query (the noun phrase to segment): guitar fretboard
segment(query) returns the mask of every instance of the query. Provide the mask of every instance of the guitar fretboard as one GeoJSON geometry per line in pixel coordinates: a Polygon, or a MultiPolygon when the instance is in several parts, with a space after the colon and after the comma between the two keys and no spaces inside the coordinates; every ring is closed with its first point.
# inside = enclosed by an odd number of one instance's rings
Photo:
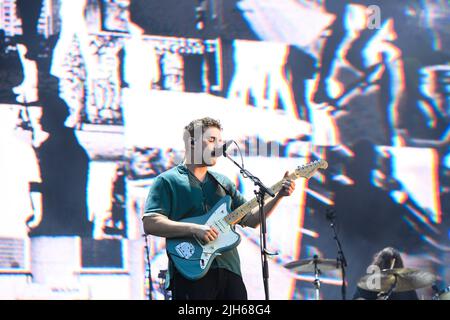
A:
{"type": "MultiPolygon", "coordinates": [[[[257,198],[256,197],[242,205],[232,212],[227,215],[224,219],[225,222],[231,225],[236,223],[240,221],[245,215],[258,206],[257,198]]],[[[275,184],[271,187],[272,191],[276,194],[281,190],[283,180],[281,180],[275,184]]],[[[288,174],[287,179],[296,180],[299,177],[294,173],[293,173],[289,175],[288,174]]],[[[272,199],[269,194],[265,194],[264,200],[272,199]]]]}

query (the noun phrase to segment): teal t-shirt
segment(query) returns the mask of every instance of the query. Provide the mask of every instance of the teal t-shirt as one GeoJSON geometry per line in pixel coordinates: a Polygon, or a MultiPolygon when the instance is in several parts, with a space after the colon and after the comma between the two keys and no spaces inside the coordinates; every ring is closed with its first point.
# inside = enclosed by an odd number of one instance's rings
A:
{"type": "MultiPolygon", "coordinates": [[[[199,180],[189,171],[185,165],[179,165],[170,169],[156,177],[154,182],[150,189],[145,206],[144,217],[156,213],[162,214],[174,221],[178,221],[182,219],[206,214],[216,203],[228,193],[232,198],[232,202],[231,209],[234,210],[246,202],[245,198],[237,191],[235,184],[229,179],[223,175],[213,172],[208,172],[203,182],[199,180]],[[219,181],[221,185],[216,182],[219,181]]],[[[240,262],[237,247],[222,253],[214,259],[211,268],[224,268],[241,276],[240,262]]],[[[172,267],[169,262],[169,273],[172,273],[172,267]]]]}

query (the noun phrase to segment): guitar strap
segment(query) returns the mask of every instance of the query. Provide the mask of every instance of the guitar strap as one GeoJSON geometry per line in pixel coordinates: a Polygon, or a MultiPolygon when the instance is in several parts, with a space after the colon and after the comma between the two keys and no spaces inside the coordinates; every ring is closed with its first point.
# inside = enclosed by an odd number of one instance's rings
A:
{"type": "Polygon", "coordinates": [[[207,171],[213,179],[225,192],[228,195],[233,199],[234,199],[235,194],[233,195],[230,190],[223,185],[219,180],[220,180],[218,176],[216,176],[216,173],[207,171]]]}
{"type": "MultiPolygon", "coordinates": [[[[234,194],[219,181],[221,177],[217,176],[216,177],[216,173],[207,171],[211,174],[210,175],[225,192],[226,194],[230,196],[233,201],[234,199],[236,192],[234,194]]],[[[245,216],[238,224],[242,226],[245,226],[245,222],[246,218],[245,216]]],[[[233,209],[235,209],[234,207],[233,209]]]]}

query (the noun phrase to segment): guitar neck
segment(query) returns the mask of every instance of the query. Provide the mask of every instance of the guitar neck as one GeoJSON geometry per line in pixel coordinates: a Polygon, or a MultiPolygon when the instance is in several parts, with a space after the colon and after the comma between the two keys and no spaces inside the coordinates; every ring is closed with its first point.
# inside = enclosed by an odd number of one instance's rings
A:
{"type": "MultiPolygon", "coordinates": [[[[235,224],[241,220],[245,215],[258,206],[257,198],[255,196],[254,198],[242,205],[232,212],[227,215],[224,219],[229,225],[235,224]]],[[[276,194],[280,191],[282,187],[283,179],[278,182],[271,187],[272,191],[276,194]]],[[[293,173],[285,178],[293,180],[297,179],[297,174],[293,173]]],[[[265,201],[272,197],[265,193],[264,199],[265,201]]]]}

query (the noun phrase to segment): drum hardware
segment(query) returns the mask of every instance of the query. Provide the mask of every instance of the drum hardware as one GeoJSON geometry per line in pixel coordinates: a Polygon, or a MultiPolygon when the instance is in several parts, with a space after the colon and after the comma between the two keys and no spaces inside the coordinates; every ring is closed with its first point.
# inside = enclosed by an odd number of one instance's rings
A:
{"type": "Polygon", "coordinates": [[[284,267],[294,272],[299,274],[308,273],[314,273],[314,282],[313,282],[315,289],[315,299],[320,301],[320,288],[321,284],[320,277],[323,271],[332,271],[340,269],[340,261],[333,259],[324,259],[320,258],[315,254],[312,259],[298,260],[287,263],[284,267]]]}

